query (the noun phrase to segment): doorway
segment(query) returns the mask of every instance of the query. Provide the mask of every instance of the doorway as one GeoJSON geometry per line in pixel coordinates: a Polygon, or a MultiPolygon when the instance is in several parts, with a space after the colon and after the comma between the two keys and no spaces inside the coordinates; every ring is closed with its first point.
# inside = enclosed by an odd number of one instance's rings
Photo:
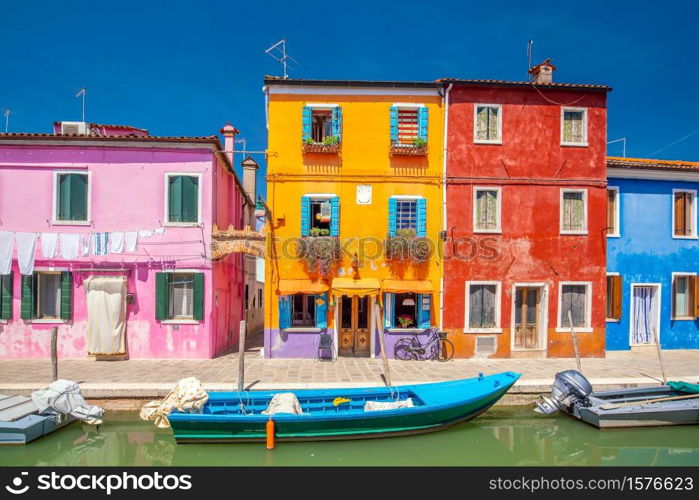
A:
{"type": "Polygon", "coordinates": [[[370,317],[369,313],[370,301],[368,296],[342,296],[339,300],[339,343],[338,354],[344,356],[369,357],[370,353],[370,317]]]}
{"type": "Polygon", "coordinates": [[[645,284],[632,284],[631,305],[630,342],[632,346],[647,345],[651,345],[656,343],[656,337],[659,338],[660,332],[660,284],[645,284]]]}
{"type": "Polygon", "coordinates": [[[526,286],[519,286],[515,288],[514,309],[514,340],[513,347],[517,350],[536,350],[541,348],[540,335],[540,327],[542,323],[540,308],[542,292],[540,287],[526,286]]]}

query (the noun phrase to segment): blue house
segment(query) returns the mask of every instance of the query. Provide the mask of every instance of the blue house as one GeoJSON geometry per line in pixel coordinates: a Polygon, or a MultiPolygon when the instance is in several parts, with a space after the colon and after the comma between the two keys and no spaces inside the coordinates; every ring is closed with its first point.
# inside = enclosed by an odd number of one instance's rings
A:
{"type": "Polygon", "coordinates": [[[646,345],[654,345],[657,337],[663,349],[699,349],[699,243],[697,231],[697,193],[699,189],[699,163],[610,157],[607,161],[608,172],[607,247],[607,297],[606,350],[627,350],[646,345]]]}

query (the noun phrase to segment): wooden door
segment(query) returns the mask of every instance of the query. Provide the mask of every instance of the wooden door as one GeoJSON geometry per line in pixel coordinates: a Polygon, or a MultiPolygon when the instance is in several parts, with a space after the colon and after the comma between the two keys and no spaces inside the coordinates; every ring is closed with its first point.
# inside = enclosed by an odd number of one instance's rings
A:
{"type": "Polygon", "coordinates": [[[349,297],[344,296],[340,298],[339,311],[339,354],[346,356],[370,356],[370,321],[369,312],[370,302],[368,296],[358,297],[357,296],[349,297]]]}
{"type": "Polygon", "coordinates": [[[515,338],[514,347],[517,349],[535,349],[539,348],[538,334],[539,326],[539,311],[540,289],[535,287],[518,287],[516,291],[515,304],[515,338]]]}

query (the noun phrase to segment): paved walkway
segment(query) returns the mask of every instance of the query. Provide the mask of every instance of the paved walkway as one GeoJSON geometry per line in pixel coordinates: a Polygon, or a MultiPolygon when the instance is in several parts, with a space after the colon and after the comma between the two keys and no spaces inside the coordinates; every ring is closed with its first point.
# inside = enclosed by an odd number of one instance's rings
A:
{"type": "MultiPolygon", "coordinates": [[[[208,389],[232,389],[236,387],[238,370],[238,354],[231,353],[212,360],[137,360],[106,362],[82,360],[59,360],[59,377],[80,382],[83,392],[89,398],[146,398],[164,395],[179,379],[189,376],[197,376],[208,389]]],[[[257,389],[360,386],[382,385],[382,363],[380,359],[354,358],[341,358],[335,362],[318,362],[311,360],[266,360],[251,352],[245,358],[245,384],[257,389]]],[[[522,372],[522,377],[511,392],[528,393],[548,392],[556,372],[577,367],[574,359],[461,359],[444,362],[389,361],[393,384],[402,384],[446,380],[475,376],[480,372],[488,374],[504,371],[522,372]]],[[[611,387],[642,385],[653,385],[655,381],[641,374],[659,378],[661,374],[656,351],[641,352],[609,352],[606,358],[582,359],[583,372],[597,389],[611,387]]],[[[27,393],[48,384],[51,375],[50,360],[1,360],[0,365],[0,394],[27,393]]],[[[699,350],[663,351],[668,379],[681,379],[695,382],[699,381],[699,350]]]]}

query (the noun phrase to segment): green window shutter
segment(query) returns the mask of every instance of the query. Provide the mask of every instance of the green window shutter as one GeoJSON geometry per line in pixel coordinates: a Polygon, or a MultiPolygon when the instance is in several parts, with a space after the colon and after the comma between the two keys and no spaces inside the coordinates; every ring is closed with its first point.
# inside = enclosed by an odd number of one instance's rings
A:
{"type": "Polygon", "coordinates": [[[0,298],[0,319],[7,320],[12,319],[13,281],[13,274],[11,271],[8,275],[4,275],[1,277],[0,298]]]}
{"type": "Polygon", "coordinates": [[[70,320],[72,317],[72,294],[73,290],[72,285],[72,273],[65,271],[61,273],[60,294],[61,292],[60,305],[60,316],[62,320],[70,320]]]}
{"type": "Polygon", "coordinates": [[[182,222],[183,220],[182,193],[183,189],[183,176],[170,176],[168,182],[168,222],[182,222]]]}
{"type": "Polygon", "coordinates": [[[194,273],[193,276],[194,285],[193,294],[193,319],[199,321],[203,320],[204,316],[204,273],[194,273]]]}
{"type": "Polygon", "coordinates": [[[77,221],[83,221],[87,220],[87,201],[88,175],[78,174],[69,174],[69,177],[72,179],[70,185],[70,220],[77,221]]]}
{"type": "Polygon", "coordinates": [[[155,314],[156,320],[164,320],[168,319],[169,299],[169,273],[163,272],[158,272],[156,275],[156,295],[155,314]]]}
{"type": "Polygon", "coordinates": [[[199,181],[198,177],[190,176],[182,176],[182,200],[181,204],[182,208],[182,222],[187,222],[198,223],[198,213],[199,181]]]}
{"type": "Polygon", "coordinates": [[[35,275],[22,275],[21,286],[21,319],[30,320],[35,316],[34,301],[34,289],[35,275]]]}
{"type": "Polygon", "coordinates": [[[71,189],[72,177],[71,175],[59,174],[58,177],[58,220],[71,220],[71,189]]]}

